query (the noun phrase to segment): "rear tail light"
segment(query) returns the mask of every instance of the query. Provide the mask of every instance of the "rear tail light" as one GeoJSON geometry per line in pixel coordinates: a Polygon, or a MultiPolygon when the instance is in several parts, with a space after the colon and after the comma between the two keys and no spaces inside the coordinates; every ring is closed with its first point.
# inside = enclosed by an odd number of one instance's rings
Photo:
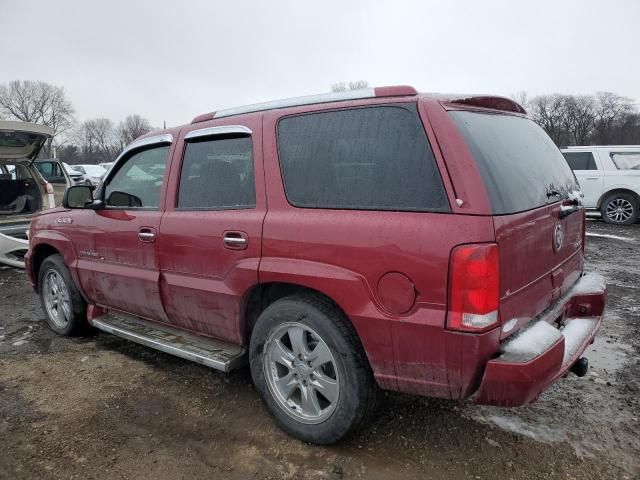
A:
{"type": "Polygon", "coordinates": [[[55,194],[53,186],[49,183],[46,183],[45,189],[47,194],[55,194]]]}
{"type": "Polygon", "coordinates": [[[478,244],[474,245],[465,245],[454,248],[451,255],[450,265],[449,298],[447,317],[447,328],[454,330],[473,332],[482,332],[494,327],[499,321],[498,313],[499,301],[499,263],[498,246],[494,244],[478,244]]]}

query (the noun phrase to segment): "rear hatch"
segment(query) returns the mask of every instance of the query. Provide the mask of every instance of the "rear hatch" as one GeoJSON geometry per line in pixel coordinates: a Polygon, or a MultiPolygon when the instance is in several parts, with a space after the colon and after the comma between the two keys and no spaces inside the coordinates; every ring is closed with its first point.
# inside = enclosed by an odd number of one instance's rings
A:
{"type": "Polygon", "coordinates": [[[500,112],[454,110],[449,113],[461,131],[480,171],[491,204],[500,262],[499,292],[500,300],[499,314],[502,325],[502,338],[511,335],[545,310],[575,283],[583,268],[584,210],[579,204],[578,185],[574,175],[558,148],[543,130],[531,120],[523,116],[500,112]]]}
{"type": "Polygon", "coordinates": [[[36,157],[47,140],[52,137],[54,130],[48,126],[24,122],[12,121],[0,121],[0,159],[31,162],[36,157]]]}

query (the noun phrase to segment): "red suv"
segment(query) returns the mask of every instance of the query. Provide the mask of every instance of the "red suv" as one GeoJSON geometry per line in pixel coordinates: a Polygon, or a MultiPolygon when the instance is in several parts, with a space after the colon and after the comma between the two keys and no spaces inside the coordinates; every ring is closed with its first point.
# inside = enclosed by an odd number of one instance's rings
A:
{"type": "Polygon", "coordinates": [[[98,189],[75,185],[66,191],[63,207],[41,214],[32,222],[26,268],[53,331],[65,335],[80,333],[87,325],[226,372],[249,362],[255,384],[279,426],[294,436],[313,443],[333,443],[362,423],[373,411],[379,388],[448,399],[471,399],[482,404],[517,406],[534,401],[547,386],[570,371],[584,376],[588,363],[581,355],[600,327],[605,301],[605,283],[599,275],[583,273],[585,222],[576,179],[557,147],[516,102],[501,97],[418,94],[412,87],[396,86],[264,103],[199,115],[189,125],[146,134],[125,149],[98,189]]]}

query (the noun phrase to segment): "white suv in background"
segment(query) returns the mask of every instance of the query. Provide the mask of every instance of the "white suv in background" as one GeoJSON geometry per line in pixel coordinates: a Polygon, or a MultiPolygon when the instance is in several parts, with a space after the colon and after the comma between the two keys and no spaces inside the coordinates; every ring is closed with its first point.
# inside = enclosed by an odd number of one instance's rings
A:
{"type": "Polygon", "coordinates": [[[583,203],[586,208],[600,211],[604,221],[610,223],[628,225],[635,223],[638,219],[640,204],[640,146],[577,146],[560,149],[578,180],[584,195],[583,203]]]}

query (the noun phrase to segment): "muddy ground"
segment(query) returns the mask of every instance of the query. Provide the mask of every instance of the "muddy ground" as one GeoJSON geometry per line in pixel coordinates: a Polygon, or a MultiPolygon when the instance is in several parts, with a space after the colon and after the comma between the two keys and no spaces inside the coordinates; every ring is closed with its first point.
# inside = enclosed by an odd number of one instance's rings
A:
{"type": "Polygon", "coordinates": [[[603,272],[610,284],[606,322],[596,343],[587,352],[593,368],[585,378],[565,378],[530,407],[507,410],[388,393],[377,417],[368,428],[337,446],[321,447],[300,443],[277,429],[256,396],[247,368],[227,375],[100,333],[81,339],[61,338],[47,330],[37,296],[29,289],[21,271],[6,269],[0,270],[0,478],[22,479],[57,478],[153,479],[204,478],[246,479],[287,478],[529,479],[548,478],[575,479],[638,479],[640,473],[640,227],[614,228],[597,220],[588,222],[589,234],[616,235],[630,240],[589,236],[587,252],[589,268],[603,272]]]}

